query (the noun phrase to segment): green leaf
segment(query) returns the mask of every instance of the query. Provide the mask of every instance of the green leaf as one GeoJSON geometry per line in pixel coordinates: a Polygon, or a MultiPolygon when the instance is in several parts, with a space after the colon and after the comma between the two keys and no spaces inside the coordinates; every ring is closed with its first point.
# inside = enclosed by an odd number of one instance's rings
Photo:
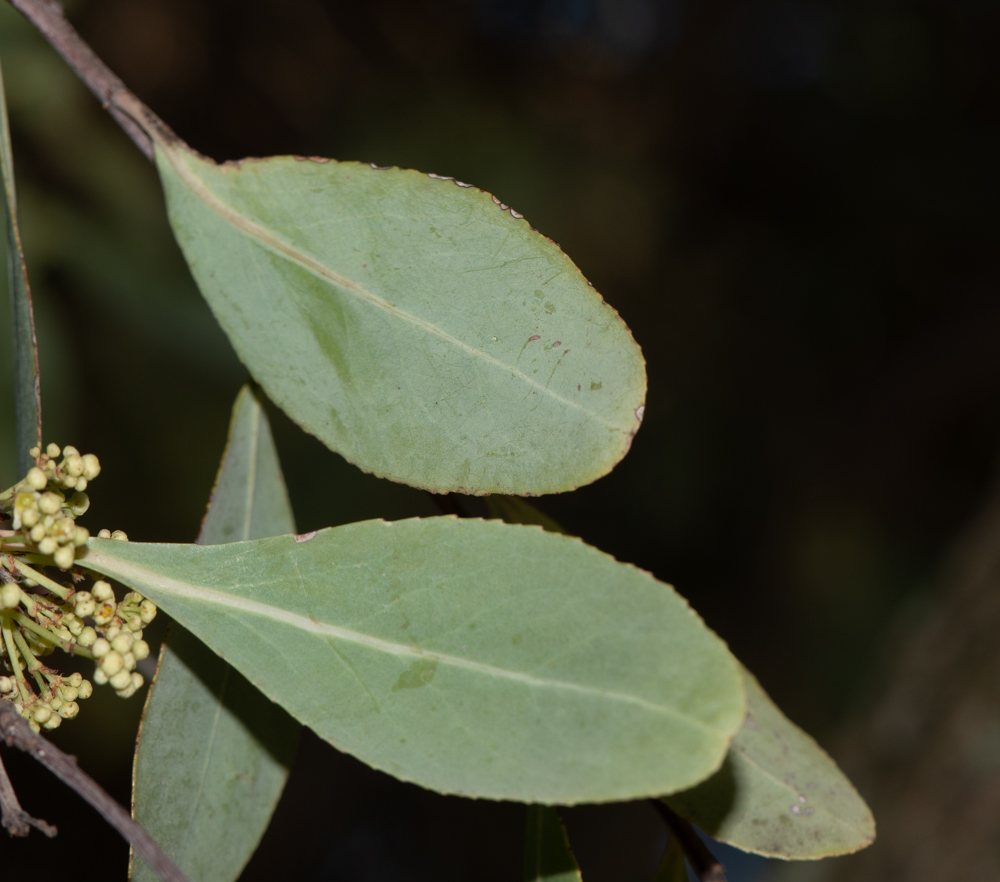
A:
{"type": "Polygon", "coordinates": [[[435,176],[356,163],[281,157],[217,165],[160,133],[156,152],[172,226],[198,285],[244,363],[274,401],[307,430],[367,472],[438,492],[538,494],[566,491],[603,476],[625,455],[642,418],[645,389],[644,360],[627,327],[554,243],[537,233],[524,219],[485,192],[435,176]]]}
{"type": "Polygon", "coordinates": [[[525,847],[524,882],[582,882],[581,875],[564,827],[555,808],[530,804],[527,808],[525,847]]]}
{"type": "Polygon", "coordinates": [[[0,171],[3,179],[5,216],[7,231],[8,275],[12,320],[17,457],[18,477],[23,476],[35,463],[29,452],[31,448],[42,445],[40,383],[36,337],[31,296],[24,254],[17,222],[16,196],[8,117],[3,79],[0,72],[0,171]]]}
{"type": "MultiPolygon", "coordinates": [[[[192,882],[230,882],[238,878],[264,833],[284,788],[300,731],[299,724],[184,628],[174,624],[162,649],[157,673],[146,704],[137,747],[133,779],[134,816],[170,855],[192,882]]],[[[229,437],[211,502],[198,541],[207,544],[268,536],[294,530],[293,517],[266,416],[251,387],[243,387],[235,403],[229,437]]],[[[134,882],[153,882],[158,878],[143,861],[133,859],[131,877],[134,882]]]]}
{"type": "Polygon", "coordinates": [[[742,669],[748,702],[748,714],[720,771],[696,787],[663,799],[669,806],[711,836],[746,851],[786,859],[813,859],[855,852],[874,842],[876,824],[868,807],[830,757],[807,734],[788,721],[751,674],[742,669]]]}
{"type": "Polygon", "coordinates": [[[146,594],[228,660],[266,694],[337,747],[386,772],[443,792],[551,804],[616,800],[672,792],[692,785],[716,771],[744,717],[744,694],[736,663],[726,648],[671,587],[576,540],[529,527],[447,517],[396,522],[366,521],[310,534],[207,547],[92,540],[83,564],[146,594]]]}

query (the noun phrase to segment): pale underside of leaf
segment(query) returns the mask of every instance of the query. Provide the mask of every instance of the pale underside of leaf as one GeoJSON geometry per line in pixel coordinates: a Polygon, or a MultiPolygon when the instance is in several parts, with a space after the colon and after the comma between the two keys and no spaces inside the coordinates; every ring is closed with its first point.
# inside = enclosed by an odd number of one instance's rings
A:
{"type": "Polygon", "coordinates": [[[551,804],[629,798],[677,790],[714,772],[743,717],[743,693],[735,665],[724,646],[669,587],[572,539],[503,523],[440,518],[393,523],[369,522],[323,531],[300,543],[291,537],[203,549],[93,541],[85,564],[148,594],[319,735],[376,767],[440,791],[551,804]]]}
{"type": "Polygon", "coordinates": [[[850,853],[866,847],[875,840],[875,825],[870,810],[849,781],[822,748],[783,715],[748,671],[742,670],[748,701],[747,719],[734,740],[724,764],[716,774],[693,789],[665,797],[664,802],[713,837],[744,850],[782,859],[809,860],[850,853]]]}
{"type": "Polygon", "coordinates": [[[536,494],[571,489],[605,474],[624,455],[641,420],[645,388],[644,361],[628,330],[557,247],[482,192],[414,172],[280,157],[219,167],[176,144],[160,144],[158,156],[172,223],[198,284],[241,357],[273,399],[301,425],[356,464],[379,475],[441,492],[536,494]]]}
{"type": "MultiPolygon", "coordinates": [[[[187,630],[174,623],[162,649],[155,681],[148,697],[138,741],[133,778],[134,814],[193,882],[231,882],[239,876],[264,833],[285,785],[300,726],[187,630]]],[[[244,387],[235,403],[228,441],[198,543],[209,544],[268,536],[294,530],[294,522],[267,419],[251,387],[244,387]]],[[[132,858],[132,882],[152,882],[157,878],[144,862],[132,858]]]]}
{"type": "Polygon", "coordinates": [[[0,72],[0,170],[3,178],[5,214],[7,233],[8,281],[12,320],[17,461],[18,476],[23,476],[35,463],[28,450],[42,444],[42,433],[39,367],[32,301],[25,259],[18,226],[13,161],[6,102],[2,74],[0,72]]]}

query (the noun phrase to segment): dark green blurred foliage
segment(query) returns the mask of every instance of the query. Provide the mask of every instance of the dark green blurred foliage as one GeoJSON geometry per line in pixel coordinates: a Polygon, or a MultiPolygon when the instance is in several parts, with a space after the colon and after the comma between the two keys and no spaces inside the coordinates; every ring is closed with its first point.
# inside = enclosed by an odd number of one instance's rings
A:
{"type": "MultiPolygon", "coordinates": [[[[542,509],[584,539],[677,585],[795,720],[823,739],[872,686],[884,648],[925,596],[943,549],[981,502],[1000,446],[1000,319],[998,234],[997,8],[974,0],[803,2],[787,0],[382,0],[365,4],[308,0],[77,0],[69,13],[99,54],[192,146],[218,160],[282,153],[317,154],[452,175],[495,193],[563,246],[632,328],[649,362],[649,407],[631,453],[612,475],[573,494],[539,501],[542,509]]],[[[46,438],[97,452],[104,466],[87,525],[125,529],[134,540],[192,541],[223,446],[230,405],[245,375],[191,281],[169,233],[154,172],[57,57],[5,3],[0,8],[0,50],[8,83],[24,237],[38,314],[46,438]]],[[[326,767],[312,779],[294,778],[267,847],[300,849],[283,867],[286,878],[516,879],[521,821],[517,807],[462,803],[405,788],[311,743],[303,753],[326,767]],[[388,856],[379,876],[337,875],[366,849],[388,856]]],[[[300,528],[439,512],[434,498],[361,475],[277,414],[272,414],[300,528]]],[[[130,745],[140,707],[133,700],[113,725],[90,708],[56,737],[126,801],[130,745]]],[[[84,878],[123,878],[125,851],[107,831],[109,865],[84,878]]],[[[13,481],[12,429],[1,421],[0,480],[13,481]]],[[[0,412],[12,414],[9,358],[0,358],[0,412]]],[[[627,824],[644,868],[651,832],[627,824]]],[[[16,782],[25,792],[44,772],[17,765],[16,782]]],[[[24,796],[27,809],[46,817],[47,795],[24,796]]],[[[0,850],[37,855],[34,840],[0,845],[0,850]]],[[[596,857],[589,880],[611,879],[596,857]]],[[[267,869],[263,851],[246,876],[267,869]]]]}

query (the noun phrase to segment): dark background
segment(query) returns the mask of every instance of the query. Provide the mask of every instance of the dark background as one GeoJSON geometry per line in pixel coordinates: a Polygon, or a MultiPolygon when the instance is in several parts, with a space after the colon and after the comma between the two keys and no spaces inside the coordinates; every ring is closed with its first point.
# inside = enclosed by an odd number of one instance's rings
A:
{"type": "MultiPolygon", "coordinates": [[[[958,532],[982,505],[1000,447],[1000,330],[998,6],[985,0],[786,2],[779,0],[379,0],[77,0],[70,17],[110,66],[193,147],[218,160],[283,153],[327,155],[452,175],[493,192],[561,245],[632,328],[649,364],[649,406],[631,452],[611,475],[575,493],[541,499],[538,506],[589,542],[676,585],[755,673],[790,717],[826,743],[874,689],[886,657],[935,592],[936,566],[958,532]]],[[[155,172],[60,61],[6,3],[1,5],[0,48],[11,111],[22,225],[38,316],[46,438],[98,453],[103,464],[87,526],[125,529],[134,540],[192,541],[223,449],[231,402],[246,375],[200,297],[169,234],[155,172]]],[[[521,808],[445,798],[398,784],[308,737],[274,827],[244,877],[330,880],[519,879],[521,808]]],[[[363,475],[274,412],[272,417],[301,530],[367,518],[436,514],[432,496],[363,475]]],[[[96,819],[42,770],[8,758],[25,807],[61,826],[57,841],[0,842],[5,878],[72,859],[78,880],[123,878],[127,849],[96,819]]],[[[654,814],[640,805],[575,810],[567,815],[588,881],[650,879],[663,835],[654,814]]],[[[131,751],[142,698],[123,703],[98,691],[78,719],[55,736],[126,803],[131,751]]],[[[15,481],[12,422],[0,421],[0,487],[15,481]]],[[[0,357],[0,413],[13,414],[9,358],[0,357]]]]}

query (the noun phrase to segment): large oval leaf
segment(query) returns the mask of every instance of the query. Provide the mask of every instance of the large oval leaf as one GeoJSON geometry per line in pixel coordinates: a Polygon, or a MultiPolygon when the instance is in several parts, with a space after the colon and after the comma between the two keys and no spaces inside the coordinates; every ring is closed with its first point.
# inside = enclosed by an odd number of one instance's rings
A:
{"type": "MultiPolygon", "coordinates": [[[[156,676],[147,699],[137,745],[133,775],[133,814],[192,882],[230,882],[237,879],[264,834],[285,785],[301,726],[187,630],[174,623],[162,648],[156,676]]],[[[246,385],[237,397],[223,460],[198,541],[207,544],[276,535],[296,529],[267,418],[253,390],[246,385]]],[[[159,877],[140,859],[132,858],[132,882],[154,882],[159,877]]]]}
{"type": "Polygon", "coordinates": [[[555,244],[539,234],[518,214],[479,189],[413,171],[375,168],[358,163],[279,157],[218,166],[158,132],[157,159],[166,194],[171,223],[198,284],[239,355],[269,396],[303,427],[367,472],[439,492],[539,494],[570,490],[606,474],[626,453],[641,420],[645,391],[645,362],[627,327],[555,244]]]}
{"type": "Polygon", "coordinates": [[[92,540],[83,564],[147,594],[273,698],[327,740],[377,768],[443,792],[550,804],[623,799],[673,792],[702,780],[717,768],[744,717],[744,694],[736,664],[724,645],[670,587],[574,539],[501,522],[434,518],[390,523],[371,520],[310,534],[207,547],[92,540]]]}
{"type": "Polygon", "coordinates": [[[742,668],[749,708],[745,723],[734,740],[725,763],[717,773],[693,789],[668,796],[664,802],[713,837],[744,850],[768,856],[789,859],[814,859],[853,852],[871,845],[875,836],[875,822],[867,805],[834,762],[815,741],[786,718],[750,673],[742,668]]]}

